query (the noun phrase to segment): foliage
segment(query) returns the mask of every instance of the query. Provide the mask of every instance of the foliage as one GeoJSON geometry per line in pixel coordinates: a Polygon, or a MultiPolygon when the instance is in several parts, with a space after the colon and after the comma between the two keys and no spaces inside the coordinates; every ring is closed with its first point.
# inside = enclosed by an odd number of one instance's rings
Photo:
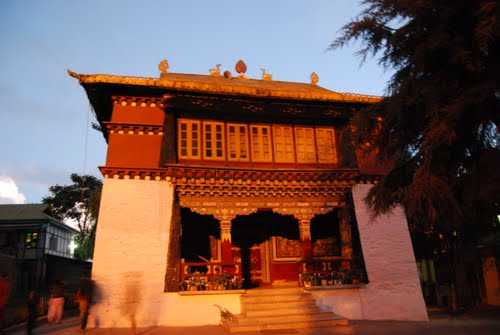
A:
{"type": "Polygon", "coordinates": [[[75,250],[75,256],[82,259],[88,259],[92,257],[95,237],[95,231],[99,208],[102,183],[98,178],[88,175],[71,174],[71,178],[72,184],[62,186],[58,185],[50,186],[49,190],[51,194],[43,199],[42,202],[49,205],[49,210],[51,215],[60,220],[69,219],[76,222],[79,232],[76,238],[77,246],[75,250]]]}
{"type": "Polygon", "coordinates": [[[403,203],[410,217],[417,218],[432,230],[438,225],[444,231],[460,230],[464,222],[477,221],[492,223],[496,218],[471,216],[470,208],[480,204],[492,215],[500,212],[498,169],[500,137],[500,3],[492,0],[459,0],[455,1],[409,0],[364,0],[365,9],[361,15],[343,27],[341,36],[331,44],[331,48],[343,47],[352,40],[362,40],[363,48],[357,52],[363,57],[376,56],[381,64],[395,72],[387,88],[387,96],[369,113],[357,114],[356,135],[359,143],[371,142],[370,150],[377,150],[382,160],[391,163],[391,170],[370,192],[367,200],[377,213],[385,212],[398,203],[403,203]],[[496,182],[491,182],[496,175],[496,182]]]}

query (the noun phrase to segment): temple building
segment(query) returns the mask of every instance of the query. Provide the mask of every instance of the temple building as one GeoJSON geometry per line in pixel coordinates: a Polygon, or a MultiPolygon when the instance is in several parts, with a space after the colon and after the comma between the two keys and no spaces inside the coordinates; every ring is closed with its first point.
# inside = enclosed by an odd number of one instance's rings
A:
{"type": "Polygon", "coordinates": [[[100,167],[104,180],[92,273],[97,286],[96,302],[91,313],[91,323],[99,327],[166,325],[196,325],[217,324],[228,317],[249,316],[246,305],[265,291],[286,295],[297,291],[323,313],[330,312],[344,319],[401,320],[428,320],[404,211],[397,207],[389,214],[374,217],[362,199],[384,171],[373,159],[365,157],[352,144],[352,116],[379,101],[379,97],[330,91],[318,85],[319,76],[312,72],[309,83],[277,81],[265,71],[260,79],[248,78],[244,61],[237,61],[236,74],[214,67],[207,75],[170,73],[168,61],[161,61],[158,78],[68,72],[84,87],[108,146],[106,163],[100,167]]]}

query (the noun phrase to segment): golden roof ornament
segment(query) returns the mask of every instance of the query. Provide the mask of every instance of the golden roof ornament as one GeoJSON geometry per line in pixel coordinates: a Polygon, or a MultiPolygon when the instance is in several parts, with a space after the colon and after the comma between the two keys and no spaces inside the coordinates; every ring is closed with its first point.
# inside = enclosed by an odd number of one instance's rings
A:
{"type": "Polygon", "coordinates": [[[159,63],[158,68],[160,72],[160,77],[168,73],[169,68],[169,64],[167,60],[165,59],[159,63]]]}
{"type": "Polygon", "coordinates": [[[236,72],[238,73],[240,77],[245,77],[245,74],[247,70],[247,66],[244,61],[240,59],[236,64],[235,67],[236,72]]]}
{"type": "Polygon", "coordinates": [[[311,84],[311,85],[315,86],[317,85],[319,81],[319,77],[317,73],[316,72],[312,72],[310,76],[311,84]]]}
{"type": "Polygon", "coordinates": [[[272,79],[272,75],[268,72],[267,71],[265,68],[261,68],[262,74],[262,80],[264,80],[271,81],[272,79]]]}
{"type": "Polygon", "coordinates": [[[220,76],[220,70],[221,64],[215,64],[217,65],[213,68],[209,69],[209,75],[214,76],[220,76]]]}

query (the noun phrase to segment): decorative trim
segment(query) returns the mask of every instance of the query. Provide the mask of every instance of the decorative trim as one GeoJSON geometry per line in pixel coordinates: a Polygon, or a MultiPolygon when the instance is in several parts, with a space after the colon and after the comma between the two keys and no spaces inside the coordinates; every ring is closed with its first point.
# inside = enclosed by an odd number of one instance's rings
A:
{"type": "Polygon", "coordinates": [[[109,134],[116,134],[139,135],[160,135],[160,136],[164,134],[163,129],[163,125],[157,125],[135,124],[122,123],[110,122],[103,122],[105,128],[109,134]]]}
{"type": "MultiPolygon", "coordinates": [[[[221,241],[224,242],[230,242],[231,244],[231,220],[223,219],[221,219],[220,222],[220,231],[221,241]]],[[[222,217],[225,218],[225,216],[222,217]]]]}
{"type": "Polygon", "coordinates": [[[111,98],[114,104],[118,104],[122,106],[128,106],[142,108],[148,107],[153,108],[159,107],[160,108],[164,108],[163,98],[148,97],[132,96],[112,96],[111,98]]]}
{"type": "Polygon", "coordinates": [[[109,167],[105,166],[101,166],[99,169],[104,177],[104,178],[121,179],[147,180],[158,181],[163,181],[172,182],[172,177],[167,176],[166,172],[159,169],[147,169],[131,168],[109,167]]]}
{"type": "Polygon", "coordinates": [[[178,194],[184,197],[219,197],[223,198],[240,197],[246,198],[250,197],[267,198],[271,200],[276,197],[299,197],[303,198],[314,197],[324,199],[330,199],[335,202],[343,199],[344,193],[357,183],[377,183],[381,176],[370,176],[360,175],[358,170],[343,169],[331,170],[300,170],[232,169],[203,167],[190,167],[169,165],[163,168],[130,168],[103,166],[98,167],[105,178],[165,181],[176,185],[178,194]]]}
{"type": "Polygon", "coordinates": [[[254,198],[243,199],[239,198],[217,198],[219,197],[204,198],[178,197],[180,206],[189,208],[195,212],[204,215],[212,215],[217,219],[227,224],[238,215],[249,215],[263,208],[269,209],[278,214],[285,215],[293,215],[298,221],[312,219],[315,215],[324,214],[334,209],[344,205],[344,201],[327,201],[334,199],[312,198],[308,201],[295,200],[288,198],[276,198],[272,199],[254,198]]]}

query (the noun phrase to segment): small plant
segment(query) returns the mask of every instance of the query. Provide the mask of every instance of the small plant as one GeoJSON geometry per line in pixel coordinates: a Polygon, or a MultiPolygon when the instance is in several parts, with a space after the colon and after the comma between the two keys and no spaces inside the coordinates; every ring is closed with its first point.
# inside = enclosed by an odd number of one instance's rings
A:
{"type": "Polygon", "coordinates": [[[348,269],[343,269],[342,272],[342,284],[352,284],[352,274],[350,270],[348,269]]]}
{"type": "Polygon", "coordinates": [[[237,320],[234,315],[230,311],[223,307],[217,304],[214,304],[214,306],[218,308],[220,313],[222,323],[223,322],[236,322],[237,320]]]}
{"type": "Polygon", "coordinates": [[[304,287],[311,287],[312,285],[312,274],[309,272],[304,272],[300,274],[300,279],[304,287]]]}

